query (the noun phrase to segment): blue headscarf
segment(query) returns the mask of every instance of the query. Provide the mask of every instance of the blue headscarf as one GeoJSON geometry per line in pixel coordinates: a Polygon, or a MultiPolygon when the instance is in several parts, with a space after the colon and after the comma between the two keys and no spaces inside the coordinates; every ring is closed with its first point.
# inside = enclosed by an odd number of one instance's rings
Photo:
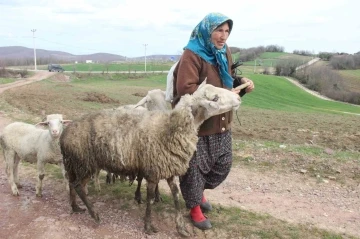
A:
{"type": "Polygon", "coordinates": [[[199,56],[207,62],[211,64],[219,67],[220,77],[224,85],[229,88],[232,88],[233,84],[233,80],[231,76],[228,71],[228,63],[226,55],[226,45],[221,49],[219,51],[211,41],[211,33],[219,26],[228,21],[230,32],[232,31],[233,22],[231,19],[220,13],[211,13],[206,15],[202,21],[195,27],[191,34],[191,36],[187,45],[184,49],[187,49],[193,52],[199,56]]]}

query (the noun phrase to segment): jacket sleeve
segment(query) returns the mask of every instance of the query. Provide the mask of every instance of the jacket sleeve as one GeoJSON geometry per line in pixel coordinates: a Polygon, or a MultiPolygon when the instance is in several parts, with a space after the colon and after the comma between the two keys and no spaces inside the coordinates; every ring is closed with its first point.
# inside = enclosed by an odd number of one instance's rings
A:
{"type": "Polygon", "coordinates": [[[187,50],[185,50],[181,59],[177,67],[176,74],[176,84],[177,94],[180,96],[187,94],[191,94],[195,92],[197,89],[200,82],[199,75],[200,77],[201,65],[201,59],[193,53],[187,50]]]}

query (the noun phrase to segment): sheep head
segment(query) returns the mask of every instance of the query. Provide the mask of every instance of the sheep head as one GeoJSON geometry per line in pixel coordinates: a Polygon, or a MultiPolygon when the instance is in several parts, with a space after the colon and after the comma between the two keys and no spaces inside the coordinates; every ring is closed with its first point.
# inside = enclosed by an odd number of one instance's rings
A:
{"type": "Polygon", "coordinates": [[[50,114],[52,115],[47,115],[46,120],[38,123],[35,125],[38,126],[47,127],[49,130],[50,135],[54,138],[59,138],[63,130],[63,126],[66,125],[67,125],[73,121],[69,120],[63,120],[63,118],[62,114],[50,114]]]}
{"type": "Polygon", "coordinates": [[[167,103],[165,99],[165,91],[163,91],[159,89],[156,89],[148,91],[147,95],[142,99],[135,105],[135,108],[138,108],[140,106],[144,107],[149,110],[151,111],[154,110],[167,110],[168,108],[167,103]]]}
{"type": "Polygon", "coordinates": [[[184,107],[191,107],[192,112],[194,117],[195,123],[199,126],[207,119],[213,116],[218,115],[232,110],[236,110],[240,107],[241,101],[240,96],[226,89],[220,88],[206,83],[205,79],[199,86],[197,90],[191,95],[188,94],[183,96],[178,103],[175,108],[184,107]]]}

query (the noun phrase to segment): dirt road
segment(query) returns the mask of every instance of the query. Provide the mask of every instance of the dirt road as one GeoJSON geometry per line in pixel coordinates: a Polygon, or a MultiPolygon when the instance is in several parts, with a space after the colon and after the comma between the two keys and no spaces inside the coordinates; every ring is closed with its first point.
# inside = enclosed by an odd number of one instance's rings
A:
{"type": "Polygon", "coordinates": [[[28,84],[45,79],[50,77],[56,74],[56,72],[41,71],[37,71],[34,75],[28,78],[22,79],[23,80],[18,80],[12,83],[0,85],[0,93],[1,93],[6,90],[11,88],[20,86],[28,84]]]}

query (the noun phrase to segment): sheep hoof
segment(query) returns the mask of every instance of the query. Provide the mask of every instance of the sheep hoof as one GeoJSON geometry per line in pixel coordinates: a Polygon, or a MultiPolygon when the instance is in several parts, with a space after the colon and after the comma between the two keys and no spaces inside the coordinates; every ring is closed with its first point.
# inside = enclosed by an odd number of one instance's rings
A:
{"type": "Polygon", "coordinates": [[[151,226],[146,225],[145,228],[145,233],[149,235],[151,235],[155,233],[159,232],[158,228],[154,227],[156,226],[150,225],[151,226]]]}
{"type": "Polygon", "coordinates": [[[16,183],[17,188],[20,189],[24,187],[19,183],[16,183]]]}
{"type": "Polygon", "coordinates": [[[73,213],[83,213],[87,210],[82,208],[81,208],[77,205],[73,206],[72,207],[73,213]]]}
{"type": "Polygon", "coordinates": [[[17,187],[13,187],[11,188],[12,190],[12,195],[15,196],[19,196],[20,194],[17,187]]]}
{"type": "Polygon", "coordinates": [[[141,197],[136,197],[135,195],[135,200],[136,200],[138,204],[143,204],[143,201],[141,197]]]}
{"type": "Polygon", "coordinates": [[[94,218],[95,222],[99,224],[100,222],[100,218],[98,214],[99,213],[93,213],[92,216],[94,218]]]}
{"type": "Polygon", "coordinates": [[[163,202],[163,200],[161,196],[160,195],[156,195],[155,198],[155,202],[163,202]]]}
{"type": "Polygon", "coordinates": [[[42,194],[40,193],[36,193],[36,197],[42,197],[42,194]]]}
{"type": "Polygon", "coordinates": [[[14,197],[15,196],[20,196],[19,192],[17,191],[12,193],[14,197]]]}
{"type": "Polygon", "coordinates": [[[109,176],[107,174],[106,179],[106,184],[111,184],[111,180],[109,176]]]}
{"type": "Polygon", "coordinates": [[[190,233],[184,228],[178,228],[178,233],[183,237],[190,237],[190,233]]]}

